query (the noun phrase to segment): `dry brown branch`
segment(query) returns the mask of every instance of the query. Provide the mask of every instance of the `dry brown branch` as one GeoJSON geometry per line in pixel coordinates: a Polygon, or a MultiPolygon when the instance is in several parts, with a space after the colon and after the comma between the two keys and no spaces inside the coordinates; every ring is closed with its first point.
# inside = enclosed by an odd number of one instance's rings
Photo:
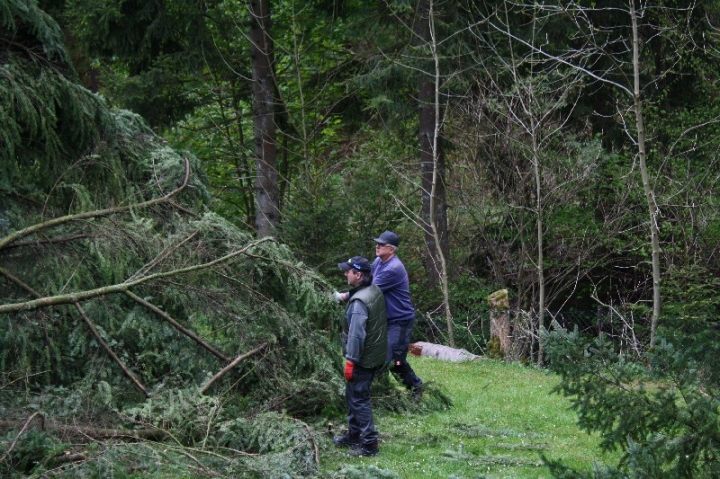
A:
{"type": "Polygon", "coordinates": [[[197,464],[198,469],[210,477],[223,477],[222,475],[216,472],[211,470],[200,461],[196,457],[191,454],[184,448],[180,448],[175,450],[179,453],[189,458],[197,464]]]}
{"type": "Polygon", "coordinates": [[[87,460],[87,456],[83,453],[74,453],[65,452],[65,453],[58,455],[53,458],[54,462],[58,464],[65,464],[73,462],[78,462],[87,460]]]}
{"type": "Polygon", "coordinates": [[[13,441],[9,448],[1,458],[0,456],[0,463],[4,461],[5,459],[10,453],[14,448],[17,442],[34,418],[41,413],[35,412],[27,419],[16,437],[13,441]]]}
{"type": "Polygon", "coordinates": [[[247,358],[262,351],[268,344],[267,342],[262,344],[254,349],[238,356],[233,361],[214,376],[201,388],[200,392],[203,394],[212,386],[212,384],[224,375],[242,361],[247,358]]]}
{"type": "Polygon", "coordinates": [[[7,236],[0,240],[0,250],[4,249],[19,239],[29,236],[42,230],[70,222],[111,215],[127,211],[131,209],[144,208],[161,203],[166,202],[179,193],[184,190],[188,183],[190,175],[190,166],[189,161],[186,157],[185,162],[185,176],[183,182],[178,188],[163,196],[149,201],[118,207],[91,211],[72,215],[68,215],[52,219],[17,231],[7,236]]]}
{"type": "Polygon", "coordinates": [[[14,283],[22,289],[29,293],[37,298],[41,298],[41,295],[20,279],[5,269],[0,267],[0,273],[12,282],[14,283]]]}
{"type": "Polygon", "coordinates": [[[66,243],[74,241],[80,239],[84,239],[91,238],[93,235],[85,234],[78,234],[70,236],[57,238],[42,239],[34,241],[30,241],[18,242],[11,245],[8,245],[6,249],[16,248],[30,246],[38,246],[51,244],[66,243]]]}
{"type": "Polygon", "coordinates": [[[299,420],[294,419],[294,421],[302,424],[305,428],[308,434],[310,440],[314,448],[314,453],[315,463],[319,465],[320,463],[319,454],[319,450],[318,446],[311,429],[308,424],[299,420]]]}
{"type": "Polygon", "coordinates": [[[181,332],[195,341],[211,353],[220,359],[226,362],[231,361],[228,357],[218,351],[212,346],[206,342],[196,334],[183,326],[169,315],[154,305],[126,289],[124,293],[132,299],[142,305],[159,315],[163,319],[168,322],[181,332]]]}
{"type": "MultiPolygon", "coordinates": [[[[148,428],[135,430],[125,429],[114,429],[72,425],[60,424],[44,420],[41,429],[45,431],[52,431],[57,432],[64,436],[74,436],[87,437],[94,440],[117,439],[125,438],[135,440],[161,440],[167,438],[168,434],[165,430],[158,428],[148,428]]],[[[20,425],[20,421],[0,420],[0,430],[10,430],[15,429],[20,425]]],[[[42,413],[34,413],[26,422],[23,428],[27,428],[31,421],[36,415],[42,413]]],[[[9,449],[6,454],[10,452],[9,449]]]]}
{"type": "Polygon", "coordinates": [[[124,373],[143,393],[145,397],[149,397],[149,394],[145,388],[135,377],[132,373],[112,350],[108,344],[104,340],[93,324],[92,322],[83,309],[77,302],[74,305],[93,335],[107,353],[120,367],[124,373]]]}

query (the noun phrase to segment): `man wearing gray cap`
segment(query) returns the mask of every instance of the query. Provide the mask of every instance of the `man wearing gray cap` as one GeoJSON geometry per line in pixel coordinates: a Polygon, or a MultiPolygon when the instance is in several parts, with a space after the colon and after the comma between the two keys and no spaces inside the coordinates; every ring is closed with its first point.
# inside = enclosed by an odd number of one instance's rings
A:
{"type": "Polygon", "coordinates": [[[409,280],[407,272],[403,264],[397,256],[399,241],[398,235],[391,231],[386,231],[374,239],[376,246],[376,257],[372,265],[373,284],[377,285],[383,293],[386,301],[386,310],[388,326],[388,355],[387,360],[390,364],[390,369],[394,376],[418,397],[422,394],[422,380],[417,376],[407,360],[407,356],[412,329],[415,322],[415,311],[410,297],[409,280]]]}
{"type": "Polygon", "coordinates": [[[343,354],[345,358],[344,374],[346,381],[346,402],[348,409],[348,431],[343,435],[333,437],[333,442],[339,447],[351,447],[349,455],[362,456],[374,456],[378,454],[378,434],[375,429],[370,402],[370,387],[375,373],[385,365],[387,350],[387,326],[385,301],[381,290],[372,283],[371,266],[368,260],[362,257],[351,257],[347,262],[338,263],[338,267],[343,271],[348,283],[352,287],[348,294],[348,303],[343,324],[343,354]]]}

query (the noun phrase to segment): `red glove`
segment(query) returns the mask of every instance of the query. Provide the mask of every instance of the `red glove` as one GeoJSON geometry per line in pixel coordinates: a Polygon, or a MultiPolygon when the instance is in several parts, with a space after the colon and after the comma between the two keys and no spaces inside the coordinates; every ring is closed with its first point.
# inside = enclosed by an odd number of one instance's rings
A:
{"type": "Polygon", "coordinates": [[[354,364],[351,360],[347,360],[345,364],[344,373],[345,379],[349,382],[353,382],[354,380],[353,374],[354,364]]]}

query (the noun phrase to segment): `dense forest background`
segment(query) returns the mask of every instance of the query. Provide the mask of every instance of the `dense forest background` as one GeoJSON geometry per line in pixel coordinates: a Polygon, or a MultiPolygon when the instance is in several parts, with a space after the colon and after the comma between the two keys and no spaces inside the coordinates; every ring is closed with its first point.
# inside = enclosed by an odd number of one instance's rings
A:
{"type": "Polygon", "coordinates": [[[52,447],[52,436],[37,434],[20,447],[18,440],[38,412],[61,427],[70,417],[109,435],[123,425],[145,435],[173,434],[181,444],[213,438],[220,447],[278,453],[234,460],[246,471],[264,471],[265,461],[312,469],[312,451],[290,446],[306,431],[299,419],[342,410],[336,320],[342,309],[330,300],[332,290],[345,287],[335,264],[353,255],[373,256],[373,238],[387,228],[400,234],[400,256],[409,270],[417,314],[415,338],[464,348],[476,354],[499,354],[490,337],[489,293],[508,289],[512,344],[505,357],[553,369],[563,376],[563,392],[575,396],[584,427],[604,433],[607,445],[628,451],[620,470],[656,474],[714,474],[718,467],[716,335],[720,231],[719,105],[720,3],[714,0],[647,2],[378,1],[0,0],[0,405],[7,442],[0,467],[29,473],[52,447]],[[634,415],[617,409],[632,403],[634,415]]]}

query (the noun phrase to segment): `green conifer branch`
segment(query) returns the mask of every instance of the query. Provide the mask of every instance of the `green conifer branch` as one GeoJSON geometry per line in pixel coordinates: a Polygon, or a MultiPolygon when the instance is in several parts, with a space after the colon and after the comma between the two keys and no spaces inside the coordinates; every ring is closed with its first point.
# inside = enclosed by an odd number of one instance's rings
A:
{"type": "Polygon", "coordinates": [[[230,359],[205,341],[199,336],[186,328],[168,314],[156,306],[140,297],[128,290],[125,290],[124,293],[139,304],[149,309],[187,336],[195,341],[211,353],[220,359],[226,362],[230,362],[230,359]]]}
{"type": "MultiPolygon", "coordinates": [[[[184,274],[209,268],[232,259],[245,253],[252,248],[262,243],[276,240],[270,236],[250,243],[241,248],[226,255],[211,261],[186,267],[145,276],[134,280],[79,292],[46,297],[24,302],[0,305],[0,314],[11,313],[39,309],[51,306],[70,304],[74,304],[98,297],[118,293],[124,293],[133,287],[150,281],[184,274]]],[[[8,274],[4,269],[0,267],[0,273],[8,274]]]]}
{"type": "Polygon", "coordinates": [[[184,190],[188,183],[190,174],[190,167],[189,160],[185,158],[186,173],[182,184],[177,188],[164,196],[143,202],[129,205],[92,211],[64,216],[56,218],[24,228],[13,233],[0,240],[0,250],[4,249],[11,244],[19,239],[32,235],[42,230],[54,227],[71,222],[83,220],[115,214],[127,211],[132,209],[145,208],[161,203],[166,202],[179,193],[184,190]]]}

